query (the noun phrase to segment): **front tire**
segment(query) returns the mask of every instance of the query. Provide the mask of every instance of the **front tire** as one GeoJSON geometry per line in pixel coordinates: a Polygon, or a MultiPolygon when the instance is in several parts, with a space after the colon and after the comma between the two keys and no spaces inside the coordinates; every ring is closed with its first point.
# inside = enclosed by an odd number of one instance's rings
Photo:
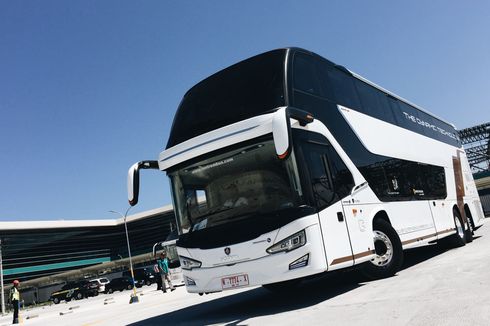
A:
{"type": "Polygon", "coordinates": [[[54,298],[53,301],[54,304],[59,304],[60,303],[60,299],[58,298],[54,298]]]}
{"type": "Polygon", "coordinates": [[[403,251],[401,242],[398,235],[391,225],[386,220],[376,219],[373,224],[373,228],[375,251],[376,256],[369,262],[364,264],[362,271],[364,275],[373,280],[385,278],[393,276],[401,269],[403,262],[403,251]]]}

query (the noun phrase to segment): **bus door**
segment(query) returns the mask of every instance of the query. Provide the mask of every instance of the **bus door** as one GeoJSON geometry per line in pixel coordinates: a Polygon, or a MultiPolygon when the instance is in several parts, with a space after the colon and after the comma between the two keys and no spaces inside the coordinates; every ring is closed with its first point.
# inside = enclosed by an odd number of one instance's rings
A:
{"type": "MultiPolygon", "coordinates": [[[[333,270],[353,265],[353,257],[348,230],[347,222],[345,219],[341,201],[342,195],[342,185],[340,184],[344,178],[341,174],[346,171],[340,171],[339,162],[345,167],[345,166],[331,145],[314,142],[305,142],[302,149],[309,168],[310,179],[312,192],[316,206],[319,211],[319,219],[327,261],[328,270],[333,270]]],[[[346,189],[351,186],[346,185],[346,189]]]]}

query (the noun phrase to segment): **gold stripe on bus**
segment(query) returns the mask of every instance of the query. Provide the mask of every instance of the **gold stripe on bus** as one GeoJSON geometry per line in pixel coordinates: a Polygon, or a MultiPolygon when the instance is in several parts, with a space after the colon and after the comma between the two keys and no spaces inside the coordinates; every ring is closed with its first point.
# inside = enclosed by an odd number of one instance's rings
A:
{"type": "Polygon", "coordinates": [[[420,241],[437,236],[438,235],[450,232],[455,230],[455,228],[451,228],[449,229],[448,229],[435,233],[421,237],[416,238],[408,240],[402,242],[402,245],[404,245],[420,241]]]}
{"type": "Polygon", "coordinates": [[[347,256],[334,259],[330,264],[331,265],[333,265],[349,261],[353,259],[356,259],[370,255],[375,253],[375,251],[374,250],[371,250],[363,252],[353,255],[355,256],[347,256]]]}

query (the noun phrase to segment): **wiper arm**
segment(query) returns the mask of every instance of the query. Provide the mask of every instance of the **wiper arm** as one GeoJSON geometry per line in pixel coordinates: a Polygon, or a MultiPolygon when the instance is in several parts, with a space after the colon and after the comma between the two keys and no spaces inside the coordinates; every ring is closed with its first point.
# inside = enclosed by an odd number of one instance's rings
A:
{"type": "Polygon", "coordinates": [[[200,222],[206,218],[217,213],[220,213],[234,208],[232,207],[219,207],[212,210],[205,214],[197,217],[196,219],[196,223],[193,222],[195,221],[191,218],[188,219],[191,221],[192,226],[193,228],[193,225],[200,222]]]}

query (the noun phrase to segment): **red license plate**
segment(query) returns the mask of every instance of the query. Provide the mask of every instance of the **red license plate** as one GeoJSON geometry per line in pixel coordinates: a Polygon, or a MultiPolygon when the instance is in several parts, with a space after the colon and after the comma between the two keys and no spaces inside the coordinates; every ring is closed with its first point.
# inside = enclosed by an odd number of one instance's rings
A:
{"type": "Polygon", "coordinates": [[[221,279],[222,289],[226,289],[233,288],[241,287],[249,285],[249,279],[247,274],[239,274],[241,275],[237,275],[226,277],[225,277],[221,279]]]}

